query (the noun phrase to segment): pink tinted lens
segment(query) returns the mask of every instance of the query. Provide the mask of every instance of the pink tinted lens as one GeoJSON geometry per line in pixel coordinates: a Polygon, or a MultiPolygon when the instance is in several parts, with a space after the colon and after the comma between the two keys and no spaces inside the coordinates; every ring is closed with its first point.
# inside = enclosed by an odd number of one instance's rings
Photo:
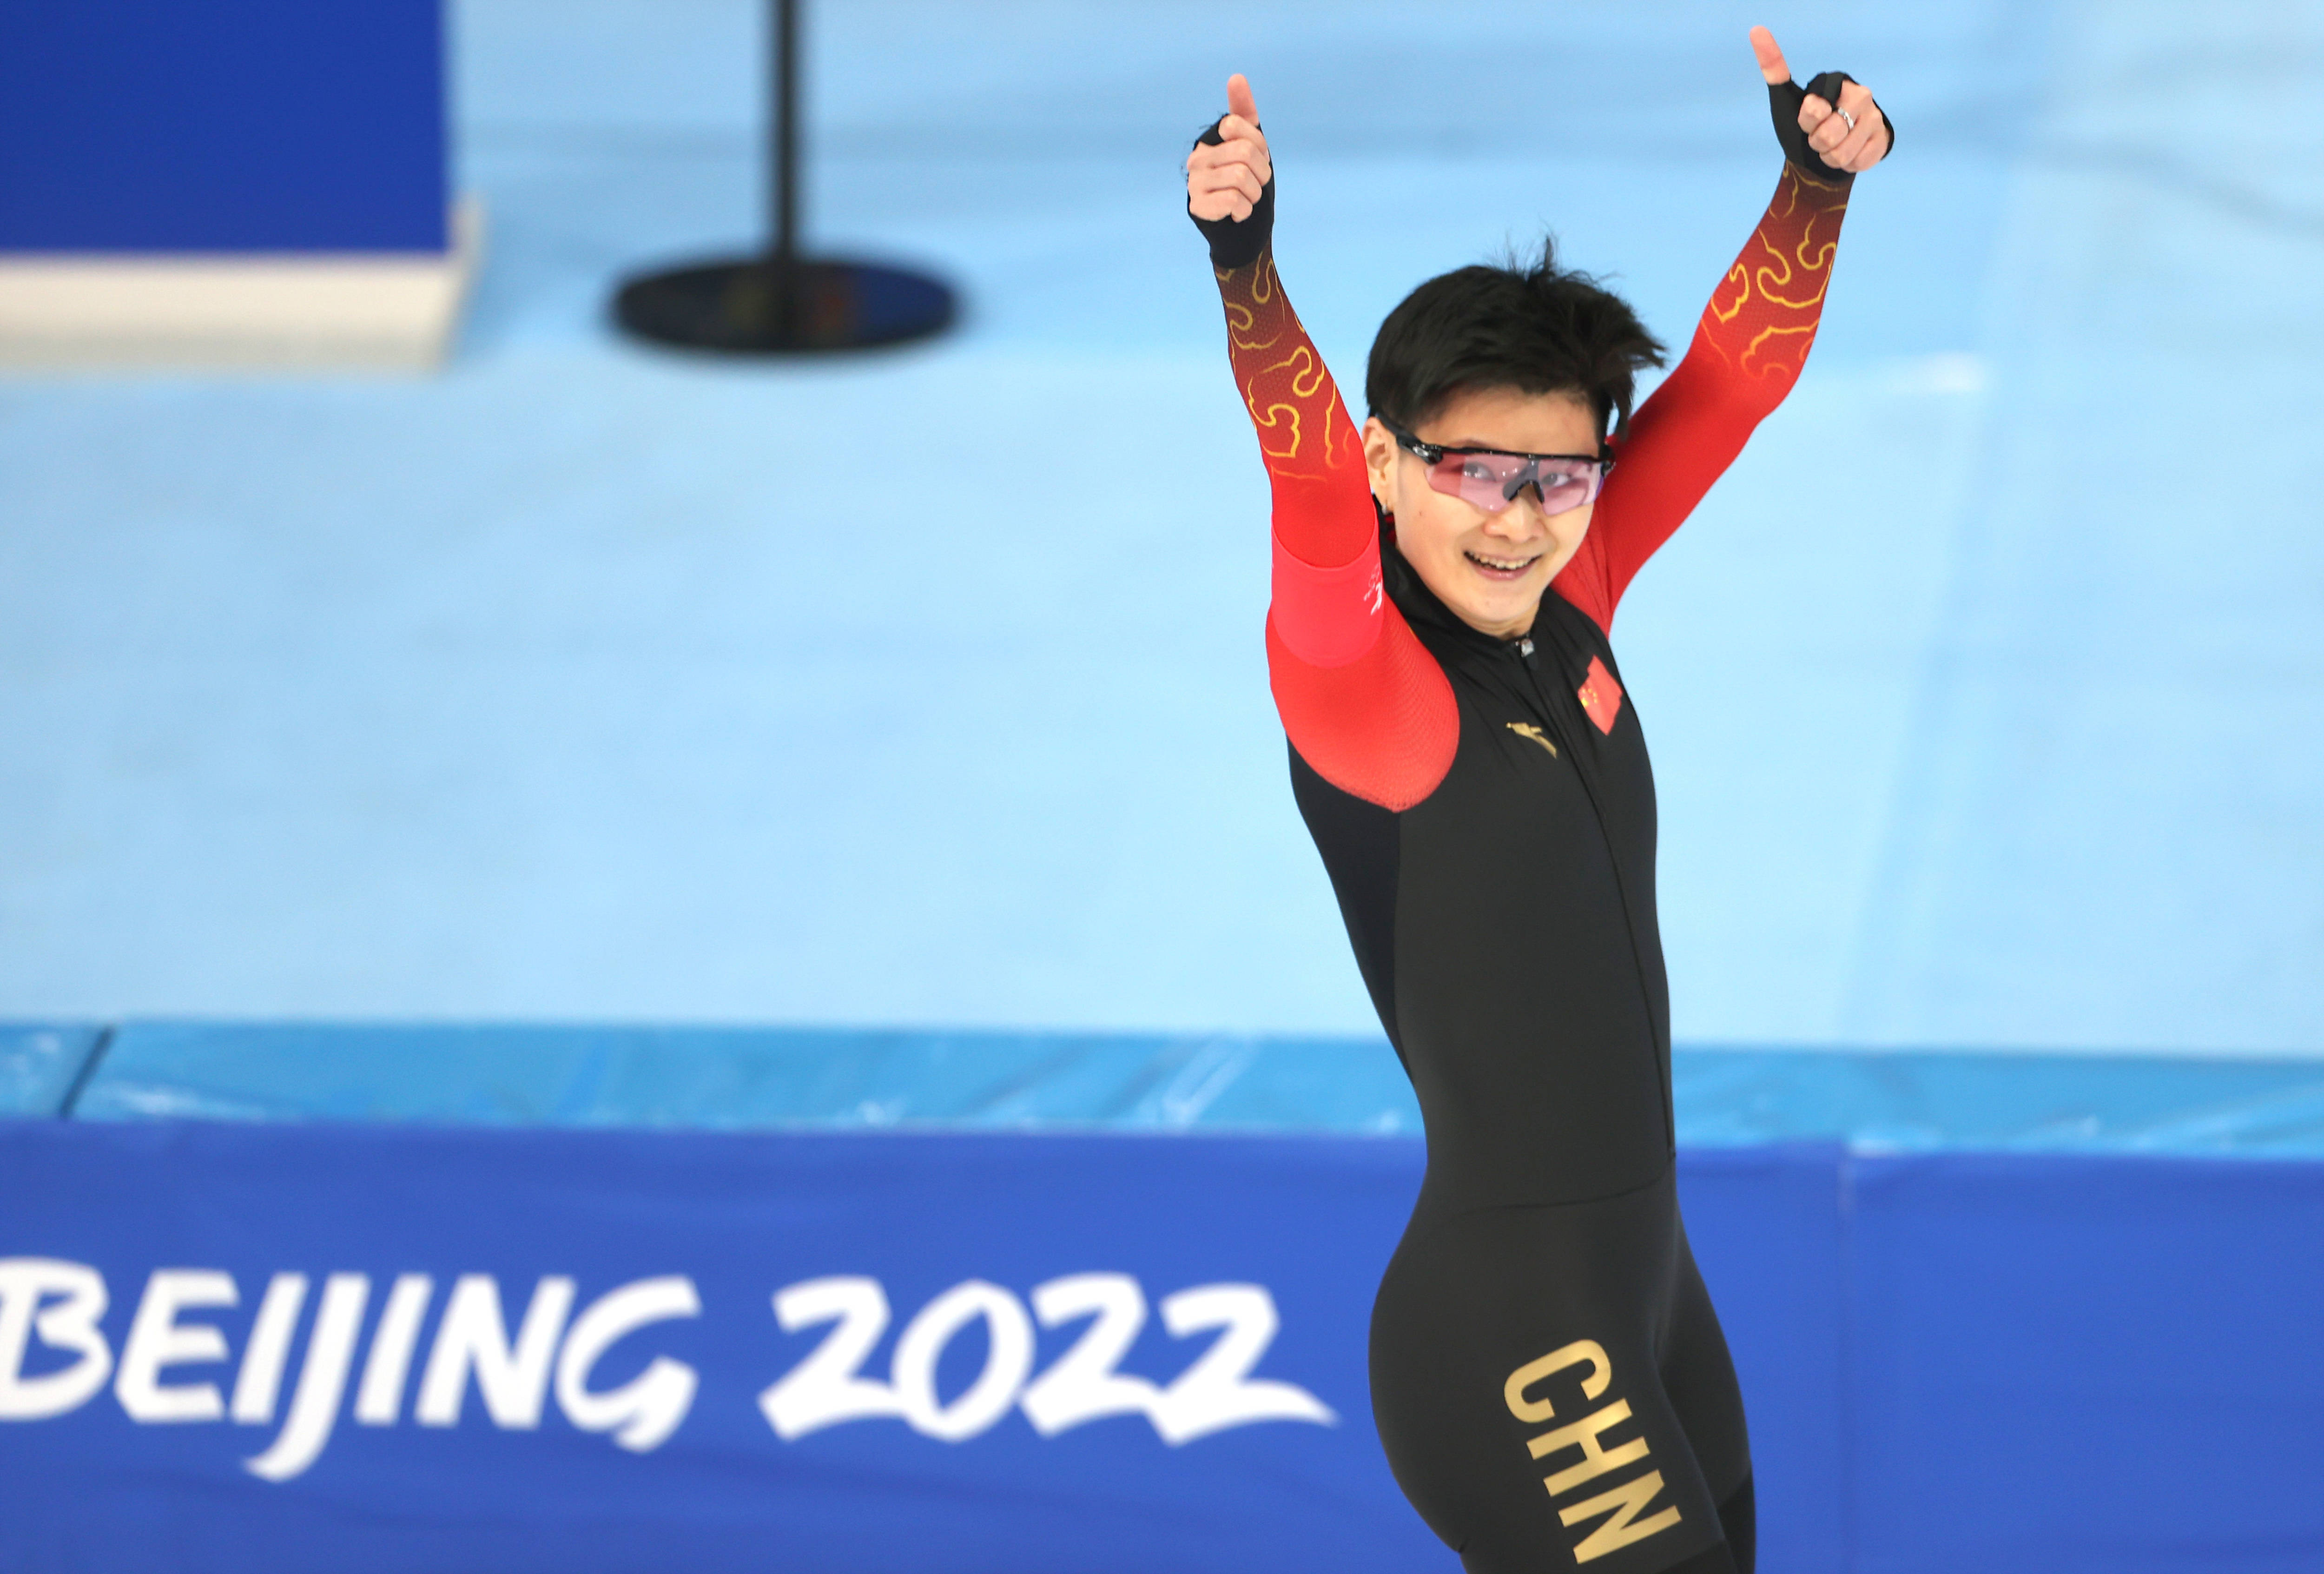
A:
{"type": "Polygon", "coordinates": [[[1432,489],[1459,497],[1487,513],[1500,513],[1526,485],[1538,488],[1544,513],[1554,514],[1584,505],[1594,499],[1602,472],[1596,461],[1536,458],[1512,454],[1474,452],[1448,454],[1427,471],[1432,489]]]}

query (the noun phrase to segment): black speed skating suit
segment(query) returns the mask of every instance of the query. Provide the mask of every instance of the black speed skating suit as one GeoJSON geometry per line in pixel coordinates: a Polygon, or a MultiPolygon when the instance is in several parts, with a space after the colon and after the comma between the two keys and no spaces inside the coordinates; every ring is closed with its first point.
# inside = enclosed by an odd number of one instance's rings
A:
{"type": "MultiPolygon", "coordinates": [[[[1775,198],[1704,311],[1687,355],[1630,423],[1578,552],[1555,579],[1525,639],[1490,637],[1455,618],[1403,562],[1370,500],[1354,423],[1282,291],[1271,255],[1272,182],[1249,221],[1204,224],[1227,315],[1231,358],[1274,489],[1274,592],[1267,632],[1271,685],[1289,739],[1294,791],[1336,891],[1360,971],[1423,1107],[1429,1156],[1422,1194],[1374,1305],[1370,1363],[1375,1419],[1397,1480],[1472,1574],[1588,1567],[1596,1574],[1748,1574],[1753,1554],[1751,1468],[1740,1397],[1720,1327],[1688,1248],[1674,1190],[1668,995],[1655,908],[1655,805],[1646,742],[1609,638],[1621,593],[1796,381],[1818,322],[1850,183],[1804,154],[1794,128],[1775,198]]],[[[1800,90],[1775,90],[1779,132],[1800,90]]]]}

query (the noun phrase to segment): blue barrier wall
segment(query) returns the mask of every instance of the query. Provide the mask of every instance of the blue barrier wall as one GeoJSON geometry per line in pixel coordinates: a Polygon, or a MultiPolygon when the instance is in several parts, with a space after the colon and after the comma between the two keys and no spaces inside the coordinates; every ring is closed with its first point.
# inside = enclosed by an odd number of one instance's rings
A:
{"type": "MultiPolygon", "coordinates": [[[[1418,1181],[1421,1146],[1407,1134],[1354,1135],[1396,1113],[1380,1045],[1057,1036],[131,1027],[115,1034],[69,1119],[0,1121],[0,1568],[36,1569],[720,1569],[779,1562],[861,1571],[1453,1568],[1395,1494],[1370,1431],[1362,1349],[1372,1290],[1418,1181]],[[1326,1091],[1308,1135],[1273,1129],[1305,1086],[1326,1091]],[[685,1129],[719,1109],[786,1130],[685,1129]],[[675,1130],[614,1129],[624,1097],[675,1130]]],[[[1680,1171],[1692,1239],[1727,1327],[1751,1414],[1766,1569],[1824,1571],[2291,1570],[2324,1563],[2324,1348],[2312,1331],[2324,1295],[2324,1163],[2037,1148],[2039,1142],[2212,1144],[2239,1119],[2293,1150],[2301,1123],[2258,1116],[2313,1097],[2314,1068],[2091,1061],[2019,1068],[1998,1057],[1682,1056],[1681,1111],[1728,1133],[1861,1125],[1923,1143],[1763,1141],[1686,1148],[1680,1171]],[[1948,1147],[1945,1111],[2016,1153],[1948,1147]]]]}
{"type": "Polygon", "coordinates": [[[2324,1342],[2317,1338],[2324,1291],[2324,1165],[1954,1153],[1855,1162],[1850,1188],[1850,1425],[1858,1568],[1868,1570],[2048,1569],[2060,1574],[2152,1574],[2196,1569],[2292,1572],[2324,1567],[2324,1342]]]}
{"type": "Polygon", "coordinates": [[[152,0],[134,6],[0,0],[0,248],[3,252],[444,252],[447,244],[447,127],[440,0],[152,0]]]}
{"type": "MultiPolygon", "coordinates": [[[[25,1259],[82,1265],[102,1276],[114,1385],[57,1414],[0,1426],[0,1477],[12,1484],[0,1526],[0,1568],[441,1570],[986,1569],[1410,1568],[1429,1559],[1428,1535],[1401,1505],[1368,1430],[1361,1349],[1371,1285],[1418,1177],[1413,1144],[1184,1138],[675,1134],[54,1123],[0,1126],[0,1193],[9,1196],[14,1325],[34,1281],[25,1259]],[[876,1286],[893,1314],[862,1372],[822,1386],[857,1395],[893,1367],[900,1332],[951,1286],[993,1285],[1021,1310],[1052,1280],[1096,1273],[1127,1275],[1157,1312],[1120,1367],[1171,1386],[1217,1334],[1175,1338],[1156,1324],[1171,1294],[1204,1285],[1263,1285],[1280,1320],[1254,1379],[1298,1385],[1338,1417],[1231,1424],[1174,1447],[1138,1413],[1039,1434],[1012,1405],[1027,1375],[1051,1371],[1082,1329],[1047,1330],[988,1422],[946,1436],[939,1421],[874,1417],[779,1436],[761,1399],[834,1330],[816,1321],[785,1333],[769,1299],[785,1288],[846,1275],[876,1286]],[[514,1338],[547,1275],[573,1281],[572,1327],[620,1286],[682,1277],[700,1311],[635,1330],[579,1382],[601,1394],[640,1380],[654,1359],[680,1362],[699,1384],[673,1434],[637,1449],[580,1425],[546,1364],[502,1383],[498,1406],[471,1380],[454,1425],[430,1417],[429,1375],[460,1276],[487,1275],[496,1295],[493,1335],[514,1338]],[[132,1396],[134,1328],[156,1269],[230,1275],[236,1305],[181,1310],[163,1400],[132,1396]],[[234,1421],[268,1284],[287,1271],[309,1275],[304,1341],[285,1351],[265,1421],[234,1421]],[[425,1273],[434,1292],[388,1421],[357,1419],[394,1282],[425,1273]],[[310,1352],[329,1274],[367,1275],[359,1337],[321,1367],[310,1352]],[[281,1451],[311,1371],[337,1374],[321,1442],[281,1451]]],[[[983,1325],[945,1341],[934,1375],[955,1412],[994,1342],[983,1325]]],[[[52,1289],[40,1360],[53,1378],[70,1298],[52,1289]]],[[[546,1325],[547,1349],[570,1350],[574,1334],[546,1325]]]]}

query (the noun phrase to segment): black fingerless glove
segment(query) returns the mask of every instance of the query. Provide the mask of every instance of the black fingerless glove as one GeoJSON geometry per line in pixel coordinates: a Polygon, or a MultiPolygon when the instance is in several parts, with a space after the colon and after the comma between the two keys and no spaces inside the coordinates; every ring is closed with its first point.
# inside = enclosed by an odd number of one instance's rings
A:
{"type": "MultiPolygon", "coordinates": [[[[1837,107],[1841,85],[1856,80],[1845,72],[1827,71],[1814,78],[1804,89],[1791,80],[1769,85],[1771,113],[1779,142],[1788,161],[1803,176],[1829,184],[1846,186],[1852,183],[1854,174],[1831,166],[1809,145],[1808,135],[1797,124],[1805,97],[1812,93],[1837,107]]],[[[1886,121],[1890,153],[1895,145],[1894,120],[1886,121]]]]}
{"type": "MultiPolygon", "coordinates": [[[[1274,214],[1275,182],[1271,172],[1249,218],[1239,221],[1230,218],[1205,220],[1193,216],[1189,198],[1189,216],[1207,242],[1214,268],[1230,270],[1249,265],[1268,247],[1274,214]]],[[[1197,145],[1219,145],[1224,141],[1216,121],[1198,139],[1197,145]]]]}

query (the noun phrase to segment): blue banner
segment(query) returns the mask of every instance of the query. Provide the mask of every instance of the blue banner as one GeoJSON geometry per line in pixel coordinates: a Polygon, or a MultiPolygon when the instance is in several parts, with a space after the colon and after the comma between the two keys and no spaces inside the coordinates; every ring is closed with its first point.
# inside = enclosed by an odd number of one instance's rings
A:
{"type": "Polygon", "coordinates": [[[785,1136],[19,1123],[0,1127],[0,1566],[14,1569],[763,1569],[772,1561],[827,1570],[1259,1568],[1410,1569],[1446,1556],[1401,1502],[1379,1459],[1365,1400],[1363,1340],[1372,1290],[1418,1180],[1411,1142],[1119,1137],[785,1136]]]}
{"type": "MultiPolygon", "coordinates": [[[[822,1574],[1453,1569],[1387,1476],[1370,1421],[1363,1350],[1373,1291],[1418,1184],[1422,1153],[1411,1139],[1191,1134],[768,1134],[0,1120],[0,1569],[259,1574],[814,1569],[822,1574]]],[[[1681,1162],[1691,1236],[1729,1335],[1751,1417],[1766,1568],[1790,1570],[2287,1570],[2324,1566],[2324,1343],[2312,1336],[2324,1293],[2324,1164],[1955,1154],[1866,1157],[1830,1144],[1692,1151],[1681,1162]]]]}

